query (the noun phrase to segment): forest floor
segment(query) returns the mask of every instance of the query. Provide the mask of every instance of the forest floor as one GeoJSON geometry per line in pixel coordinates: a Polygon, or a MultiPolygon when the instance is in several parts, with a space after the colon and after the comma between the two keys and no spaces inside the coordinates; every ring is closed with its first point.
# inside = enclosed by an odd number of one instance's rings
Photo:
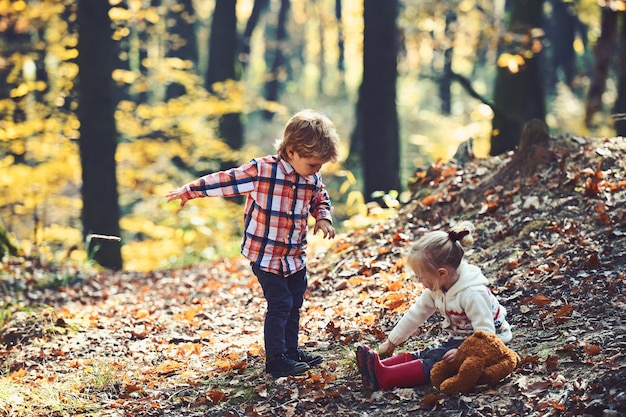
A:
{"type": "MultiPolygon", "coordinates": [[[[10,259],[0,270],[3,308],[0,317],[0,415],[13,416],[389,416],[412,415],[447,416],[619,416],[626,410],[626,288],[626,144],[623,139],[551,138],[547,158],[529,160],[515,168],[514,154],[471,161],[461,166],[439,163],[415,175],[413,199],[399,209],[396,217],[338,237],[330,246],[312,251],[309,263],[309,287],[302,313],[302,341],[307,349],[324,354],[325,362],[302,376],[274,379],[264,373],[262,326],[265,306],[259,286],[243,258],[181,269],[144,273],[87,271],[41,265],[31,259],[10,259]],[[495,387],[479,386],[466,395],[446,395],[429,386],[370,393],[363,388],[355,362],[355,350],[360,343],[376,347],[422,289],[404,266],[404,257],[411,242],[428,230],[443,228],[462,218],[472,221],[477,228],[476,247],[467,251],[467,260],[480,266],[506,309],[515,334],[510,345],[523,360],[514,372],[495,387]]],[[[413,351],[442,339],[437,317],[432,317],[408,343],[396,349],[413,351]]]]}

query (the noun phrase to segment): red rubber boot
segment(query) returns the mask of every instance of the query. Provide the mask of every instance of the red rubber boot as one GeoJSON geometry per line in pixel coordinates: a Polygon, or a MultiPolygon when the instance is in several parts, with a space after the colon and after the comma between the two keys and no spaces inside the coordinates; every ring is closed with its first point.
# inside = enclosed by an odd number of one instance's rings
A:
{"type": "Polygon", "coordinates": [[[370,352],[373,364],[377,382],[381,390],[388,390],[397,387],[414,387],[424,384],[425,379],[422,362],[421,360],[414,360],[389,366],[387,366],[380,361],[377,353],[370,352]]]}
{"type": "Polygon", "coordinates": [[[396,365],[402,363],[408,362],[413,360],[413,357],[411,353],[405,352],[390,357],[383,360],[381,362],[383,365],[388,366],[396,365]]]}

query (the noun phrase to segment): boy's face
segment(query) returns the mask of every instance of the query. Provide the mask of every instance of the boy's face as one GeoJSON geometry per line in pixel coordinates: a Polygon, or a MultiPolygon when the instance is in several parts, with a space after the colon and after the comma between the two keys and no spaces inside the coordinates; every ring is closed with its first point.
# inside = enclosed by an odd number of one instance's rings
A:
{"type": "Polygon", "coordinates": [[[318,172],[326,161],[315,157],[301,157],[296,151],[290,150],[287,153],[289,158],[287,160],[298,174],[305,177],[312,175],[318,172]]]}

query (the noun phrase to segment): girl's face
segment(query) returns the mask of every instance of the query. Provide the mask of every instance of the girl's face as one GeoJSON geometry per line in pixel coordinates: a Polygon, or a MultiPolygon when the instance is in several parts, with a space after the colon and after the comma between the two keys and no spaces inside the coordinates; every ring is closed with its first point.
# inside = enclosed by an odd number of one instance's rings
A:
{"type": "Polygon", "coordinates": [[[418,281],[428,289],[432,291],[436,291],[440,290],[446,292],[458,279],[458,273],[453,269],[446,267],[441,267],[434,271],[420,271],[417,273],[418,281]]]}
{"type": "Polygon", "coordinates": [[[307,177],[314,174],[318,172],[326,161],[315,157],[309,157],[305,158],[300,156],[297,152],[292,150],[288,150],[287,153],[288,158],[287,160],[292,166],[297,173],[302,176],[307,177]]]}
{"type": "Polygon", "coordinates": [[[437,277],[435,275],[431,274],[419,274],[417,277],[419,284],[420,282],[423,286],[432,291],[435,291],[439,289],[439,281],[437,277]]]}

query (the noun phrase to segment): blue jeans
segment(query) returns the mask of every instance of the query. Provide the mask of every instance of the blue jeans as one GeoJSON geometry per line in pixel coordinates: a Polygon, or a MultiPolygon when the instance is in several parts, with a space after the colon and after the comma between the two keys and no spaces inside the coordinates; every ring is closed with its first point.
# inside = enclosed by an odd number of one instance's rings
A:
{"type": "Polygon", "coordinates": [[[256,276],[262,288],[264,296],[267,302],[267,310],[264,325],[264,337],[266,356],[268,358],[294,350],[298,348],[298,340],[300,316],[300,309],[303,303],[304,296],[307,286],[307,279],[306,268],[290,276],[286,277],[261,270],[256,264],[251,264],[253,272],[256,276]]]}
{"type": "Polygon", "coordinates": [[[460,346],[464,339],[458,338],[451,338],[439,345],[416,352],[412,354],[414,360],[418,359],[422,359],[422,366],[426,382],[430,382],[430,372],[435,363],[441,361],[445,353],[450,350],[458,348],[460,346]]]}

